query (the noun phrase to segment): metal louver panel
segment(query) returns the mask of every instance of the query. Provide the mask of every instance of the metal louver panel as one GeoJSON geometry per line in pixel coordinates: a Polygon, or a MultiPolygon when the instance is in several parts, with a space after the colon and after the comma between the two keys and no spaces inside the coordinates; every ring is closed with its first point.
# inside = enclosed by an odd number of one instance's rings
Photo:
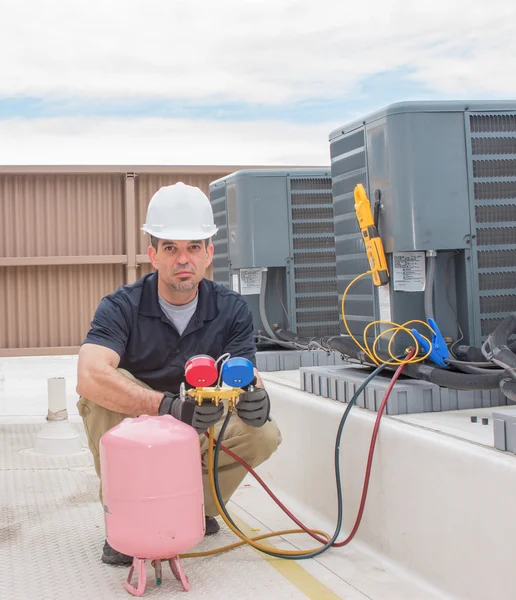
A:
{"type": "Polygon", "coordinates": [[[210,192],[210,198],[214,214],[214,219],[218,230],[213,239],[214,250],[213,267],[213,277],[216,282],[229,286],[230,284],[230,277],[228,243],[227,211],[226,202],[226,183],[210,192]]]}
{"type": "Polygon", "coordinates": [[[338,298],[336,280],[336,265],[332,192],[332,183],[329,177],[323,178],[290,178],[290,199],[292,222],[292,242],[294,266],[295,314],[298,336],[311,336],[337,335],[338,311],[338,298]]]}
{"type": "MultiPolygon", "coordinates": [[[[335,239],[337,259],[337,285],[340,299],[348,284],[357,276],[369,269],[361,233],[357,222],[354,205],[354,189],[359,182],[367,188],[365,135],[364,128],[348,134],[344,134],[331,142],[330,149],[335,221],[335,239]]],[[[364,278],[356,283],[351,289],[346,298],[346,319],[349,327],[353,334],[361,336],[367,323],[374,320],[373,290],[371,280],[364,278]]]]}
{"type": "Polygon", "coordinates": [[[501,320],[516,310],[516,112],[499,115],[474,113],[467,118],[468,139],[470,143],[470,169],[473,179],[473,199],[472,220],[474,237],[473,241],[477,270],[474,280],[476,291],[478,313],[480,321],[480,334],[483,341],[501,320]]]}

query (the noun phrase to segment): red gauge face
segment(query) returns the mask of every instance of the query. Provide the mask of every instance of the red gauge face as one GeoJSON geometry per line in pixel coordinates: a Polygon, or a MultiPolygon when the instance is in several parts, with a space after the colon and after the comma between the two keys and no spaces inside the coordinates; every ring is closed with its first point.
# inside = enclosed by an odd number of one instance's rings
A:
{"type": "Polygon", "coordinates": [[[187,383],[193,387],[206,387],[211,385],[216,382],[218,376],[218,372],[215,360],[212,357],[204,355],[200,355],[191,358],[187,363],[185,369],[185,375],[187,383]]]}

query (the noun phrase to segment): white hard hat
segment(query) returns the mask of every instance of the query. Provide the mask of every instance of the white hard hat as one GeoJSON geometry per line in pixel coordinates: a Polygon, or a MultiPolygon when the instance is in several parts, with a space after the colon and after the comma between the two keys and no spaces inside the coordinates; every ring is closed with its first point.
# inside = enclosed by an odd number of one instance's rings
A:
{"type": "Polygon", "coordinates": [[[214,221],[212,208],[208,197],[198,188],[179,182],[173,185],[162,187],[153,195],[147,208],[146,222],[141,229],[157,238],[171,240],[201,240],[211,238],[217,231],[214,221]]]}

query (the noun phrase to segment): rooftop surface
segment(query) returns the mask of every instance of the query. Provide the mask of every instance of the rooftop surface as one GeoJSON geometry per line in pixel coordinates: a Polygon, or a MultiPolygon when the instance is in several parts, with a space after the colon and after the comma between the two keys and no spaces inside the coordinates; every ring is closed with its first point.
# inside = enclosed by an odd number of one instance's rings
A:
{"type": "MultiPolygon", "coordinates": [[[[103,512],[98,499],[98,482],[76,405],[76,356],[1,358],[0,364],[0,577],[3,584],[2,596],[10,600],[53,599],[99,600],[131,597],[123,588],[128,568],[106,566],[99,561],[104,538],[103,512]],[[74,456],[52,457],[39,455],[34,452],[35,435],[46,425],[48,377],[62,377],[66,379],[69,420],[81,436],[83,452],[74,456]]],[[[358,537],[350,545],[310,560],[293,562],[269,558],[248,547],[206,558],[184,560],[183,565],[192,585],[187,598],[233,599],[252,598],[298,598],[362,600],[425,600],[463,597],[446,595],[414,573],[374,551],[358,537]]],[[[288,518],[272,503],[254,480],[248,478],[233,497],[228,507],[245,531],[255,534],[294,527],[288,518]]],[[[493,408],[448,413],[396,416],[388,419],[487,447],[492,446],[492,428],[470,423],[469,414],[489,415],[493,408]]],[[[168,567],[163,569],[163,585],[156,586],[152,566],[147,565],[147,590],[144,597],[154,598],[186,597],[168,567]]],[[[330,532],[332,524],[313,506],[292,494],[285,500],[292,510],[297,510],[310,526],[330,532]]],[[[299,388],[299,372],[265,373],[266,386],[294,391],[299,388]]],[[[196,550],[217,548],[235,540],[236,536],[223,523],[220,534],[203,540],[196,550]]],[[[315,545],[305,534],[272,540],[277,547],[307,549],[315,545]]],[[[294,451],[287,438],[276,460],[294,451]]],[[[274,491],[274,471],[264,467],[262,475],[268,476],[274,491]]],[[[277,421],[282,424],[281,411],[277,421]]]]}

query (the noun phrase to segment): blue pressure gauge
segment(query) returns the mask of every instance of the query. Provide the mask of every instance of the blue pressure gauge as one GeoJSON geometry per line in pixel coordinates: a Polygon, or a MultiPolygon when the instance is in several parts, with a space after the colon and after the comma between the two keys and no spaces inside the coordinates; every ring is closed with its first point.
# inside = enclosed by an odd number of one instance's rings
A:
{"type": "Polygon", "coordinates": [[[236,357],[235,358],[231,358],[223,364],[222,371],[222,379],[225,384],[231,387],[242,388],[250,384],[254,378],[254,368],[252,363],[248,359],[236,357]]]}

